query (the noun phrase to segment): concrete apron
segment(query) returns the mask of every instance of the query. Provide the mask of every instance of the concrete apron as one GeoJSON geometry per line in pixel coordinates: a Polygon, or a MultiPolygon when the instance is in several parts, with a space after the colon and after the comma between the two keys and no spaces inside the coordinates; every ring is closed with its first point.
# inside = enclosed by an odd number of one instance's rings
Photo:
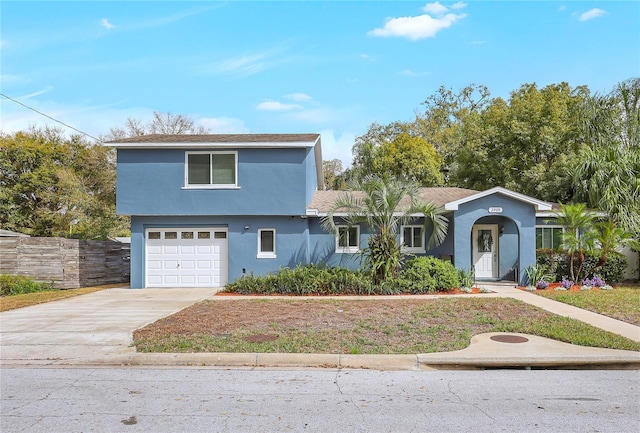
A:
{"type": "Polygon", "coordinates": [[[150,289],[134,290],[126,288],[116,288],[0,313],[0,359],[3,365],[14,363],[61,364],[118,362],[136,353],[132,346],[132,331],[179,311],[197,302],[214,296],[217,289],[150,289]]]}

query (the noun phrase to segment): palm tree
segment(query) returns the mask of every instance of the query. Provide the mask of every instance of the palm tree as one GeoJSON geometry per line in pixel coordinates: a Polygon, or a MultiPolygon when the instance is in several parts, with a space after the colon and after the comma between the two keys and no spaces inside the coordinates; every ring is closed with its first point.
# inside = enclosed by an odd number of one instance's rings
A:
{"type": "Polygon", "coordinates": [[[634,244],[634,239],[632,234],[624,229],[618,226],[615,221],[609,219],[607,220],[596,223],[595,227],[596,233],[596,243],[598,250],[599,260],[595,268],[601,267],[608,261],[608,257],[611,253],[615,253],[619,252],[620,247],[634,244]]]}
{"type": "Polygon", "coordinates": [[[335,201],[322,223],[323,229],[338,234],[334,218],[335,213],[345,214],[342,218],[346,225],[351,226],[362,223],[374,229],[376,233],[369,238],[368,248],[363,251],[364,256],[373,273],[374,282],[378,284],[388,278],[395,276],[402,258],[401,251],[396,239],[400,226],[408,224],[419,216],[424,216],[426,230],[429,223],[432,229],[428,243],[429,247],[440,245],[447,234],[448,220],[442,215],[443,209],[432,203],[421,202],[418,197],[420,188],[416,183],[395,179],[387,179],[372,175],[349,182],[349,190],[335,201]]]}
{"type": "Polygon", "coordinates": [[[615,219],[618,226],[622,227],[640,237],[640,78],[633,78],[619,83],[611,93],[604,95],[595,95],[585,100],[581,113],[581,128],[585,145],[580,152],[573,176],[577,199],[586,201],[589,206],[596,207],[606,212],[615,219]]]}
{"type": "Polygon", "coordinates": [[[596,215],[594,212],[587,210],[586,205],[582,203],[573,204],[561,205],[561,210],[556,213],[557,218],[556,223],[565,227],[561,240],[561,247],[565,249],[569,258],[569,267],[571,279],[575,282],[580,275],[585,257],[585,254],[593,253],[595,245],[594,243],[596,234],[594,230],[594,226],[596,215]]]}

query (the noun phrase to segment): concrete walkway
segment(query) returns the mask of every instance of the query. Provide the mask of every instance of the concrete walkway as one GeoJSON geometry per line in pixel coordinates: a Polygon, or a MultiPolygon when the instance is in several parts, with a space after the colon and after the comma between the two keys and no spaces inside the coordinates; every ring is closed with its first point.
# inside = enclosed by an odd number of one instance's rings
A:
{"type": "Polygon", "coordinates": [[[640,327],[618,320],[573,306],[518,289],[512,285],[502,284],[480,284],[503,296],[513,298],[538,307],[558,315],[579,320],[588,324],[625,337],[640,343],[640,327]]]}
{"type": "MultiPolygon", "coordinates": [[[[280,367],[300,367],[402,369],[515,367],[538,367],[613,366],[625,368],[640,368],[640,352],[592,348],[568,344],[541,337],[521,334],[508,334],[509,338],[520,337],[524,342],[495,341],[505,333],[490,333],[473,336],[469,347],[455,352],[409,355],[377,355],[222,353],[168,354],[138,353],[131,347],[133,330],[172,314],[196,302],[207,299],[223,302],[232,300],[232,297],[215,297],[214,289],[151,289],[133,290],[122,287],[0,313],[0,366],[21,365],[195,365],[251,367],[269,366],[280,367]]],[[[557,314],[575,318],[640,342],[640,328],[503,285],[483,284],[497,293],[482,295],[488,297],[511,297],[540,307],[557,314]]],[[[434,299],[434,296],[414,296],[421,299],[434,299]]]]}

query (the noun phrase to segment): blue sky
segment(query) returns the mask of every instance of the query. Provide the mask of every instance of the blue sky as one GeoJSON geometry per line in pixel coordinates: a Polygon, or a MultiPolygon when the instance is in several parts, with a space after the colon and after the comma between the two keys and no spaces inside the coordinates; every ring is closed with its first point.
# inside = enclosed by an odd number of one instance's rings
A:
{"type": "MultiPolygon", "coordinates": [[[[455,89],[474,83],[487,85],[493,96],[507,97],[522,84],[536,82],[539,86],[566,81],[573,86],[586,85],[593,91],[607,92],[619,81],[640,75],[640,1],[466,1],[462,2],[368,1],[268,1],[261,2],[165,1],[116,2],[102,1],[5,1],[0,2],[1,93],[95,136],[107,133],[110,127],[123,126],[128,116],[147,122],[155,111],[187,115],[215,133],[261,133],[322,132],[324,159],[340,158],[347,167],[351,162],[351,149],[355,136],[365,133],[370,124],[412,119],[424,100],[442,85],[455,89]]],[[[53,122],[5,98],[0,98],[1,129],[10,132],[53,122]]]]}

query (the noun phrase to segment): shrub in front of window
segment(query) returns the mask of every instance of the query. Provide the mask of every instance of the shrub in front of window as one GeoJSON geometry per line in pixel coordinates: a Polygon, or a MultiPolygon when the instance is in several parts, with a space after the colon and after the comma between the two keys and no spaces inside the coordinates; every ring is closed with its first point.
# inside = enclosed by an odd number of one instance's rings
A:
{"type": "MultiPolygon", "coordinates": [[[[598,255],[586,255],[582,267],[581,277],[597,274],[606,281],[612,284],[618,283],[624,279],[624,272],[628,263],[627,257],[619,253],[610,253],[606,262],[599,266],[600,258],[598,255]]],[[[546,266],[551,274],[555,274],[554,281],[560,281],[563,276],[569,275],[569,259],[566,254],[552,250],[541,249],[536,251],[536,256],[537,264],[546,266]]]]}
{"type": "Polygon", "coordinates": [[[295,295],[331,295],[335,294],[354,295],[369,295],[375,292],[370,276],[360,271],[356,271],[335,267],[324,267],[311,264],[307,265],[300,265],[294,269],[282,268],[276,273],[263,276],[246,275],[226,285],[224,292],[244,294],[262,294],[267,295],[272,294],[295,295]]]}

